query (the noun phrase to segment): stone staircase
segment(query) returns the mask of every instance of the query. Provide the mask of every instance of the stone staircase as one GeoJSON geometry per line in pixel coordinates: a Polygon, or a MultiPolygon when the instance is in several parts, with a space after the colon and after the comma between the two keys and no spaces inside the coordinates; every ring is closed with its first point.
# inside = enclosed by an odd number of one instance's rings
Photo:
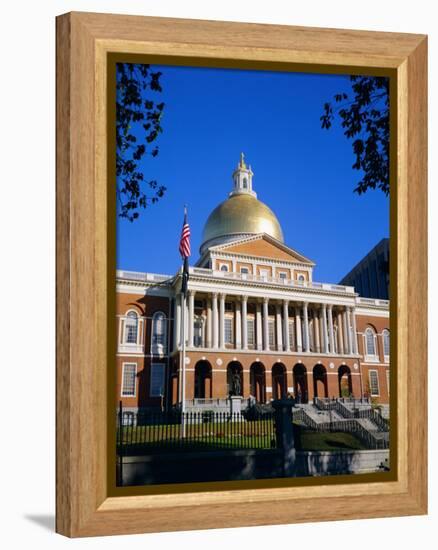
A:
{"type": "Polygon", "coordinates": [[[339,400],[321,399],[315,398],[313,403],[295,405],[293,414],[294,421],[316,431],[342,431],[355,434],[366,446],[376,449],[389,448],[389,421],[384,417],[371,408],[371,404],[359,403],[359,407],[357,403],[343,402],[339,400]]]}

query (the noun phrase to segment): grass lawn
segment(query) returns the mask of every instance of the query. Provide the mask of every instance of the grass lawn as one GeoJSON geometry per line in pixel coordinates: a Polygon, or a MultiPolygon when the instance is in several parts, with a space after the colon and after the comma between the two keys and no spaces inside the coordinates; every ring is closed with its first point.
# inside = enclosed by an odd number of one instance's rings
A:
{"type": "MultiPolygon", "coordinates": [[[[182,449],[183,450],[211,450],[227,448],[242,448],[265,449],[272,448],[275,437],[275,433],[272,421],[264,420],[260,421],[227,422],[209,423],[211,422],[186,424],[185,429],[185,438],[182,437],[182,428],[181,424],[143,425],[132,427],[122,427],[122,437],[125,449],[128,447],[132,450],[141,446],[145,449],[161,451],[182,449]]],[[[120,441],[120,433],[117,440],[120,441]]]]}
{"type": "MultiPolygon", "coordinates": [[[[270,449],[275,448],[275,431],[272,421],[256,421],[228,422],[212,423],[208,422],[187,424],[185,428],[185,438],[182,437],[182,428],[180,424],[144,425],[132,427],[126,426],[122,429],[124,453],[129,454],[144,452],[155,454],[168,452],[189,451],[210,451],[224,449],[270,449]]],[[[301,426],[295,425],[296,450],[311,451],[327,451],[360,450],[367,448],[353,434],[341,432],[316,432],[305,429],[301,426]]]]}

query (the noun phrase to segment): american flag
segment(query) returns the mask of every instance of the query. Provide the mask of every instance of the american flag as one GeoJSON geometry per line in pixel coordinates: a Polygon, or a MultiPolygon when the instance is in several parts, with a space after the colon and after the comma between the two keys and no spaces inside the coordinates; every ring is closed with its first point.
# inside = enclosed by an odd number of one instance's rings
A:
{"type": "Polygon", "coordinates": [[[187,221],[187,211],[185,207],[184,215],[184,219],[179,247],[179,251],[182,258],[185,259],[189,257],[191,253],[190,244],[190,229],[189,225],[187,221]]]}
{"type": "Polygon", "coordinates": [[[189,272],[189,267],[188,258],[191,252],[190,245],[190,229],[189,225],[187,221],[187,210],[185,207],[184,212],[184,219],[179,247],[179,251],[181,256],[183,260],[183,265],[182,282],[181,291],[185,297],[187,293],[188,288],[189,272]]]}

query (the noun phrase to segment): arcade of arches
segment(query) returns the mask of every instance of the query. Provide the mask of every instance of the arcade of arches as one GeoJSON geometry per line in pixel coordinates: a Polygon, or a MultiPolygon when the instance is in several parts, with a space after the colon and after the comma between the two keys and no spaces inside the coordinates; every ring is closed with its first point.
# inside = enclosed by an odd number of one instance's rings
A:
{"type": "MultiPolygon", "coordinates": [[[[298,402],[305,403],[316,397],[340,397],[353,396],[360,397],[362,393],[360,374],[355,372],[347,365],[341,365],[334,368],[330,368],[321,363],[306,365],[300,362],[289,365],[279,362],[272,364],[260,361],[255,361],[250,364],[249,368],[245,367],[237,360],[233,360],[216,370],[209,361],[204,359],[196,362],[193,367],[186,372],[186,399],[222,399],[233,395],[245,398],[254,397],[257,402],[265,403],[273,399],[280,399],[292,395],[298,402]]],[[[173,389],[172,393],[175,403],[178,393],[178,374],[174,371],[171,382],[173,389]]]]}

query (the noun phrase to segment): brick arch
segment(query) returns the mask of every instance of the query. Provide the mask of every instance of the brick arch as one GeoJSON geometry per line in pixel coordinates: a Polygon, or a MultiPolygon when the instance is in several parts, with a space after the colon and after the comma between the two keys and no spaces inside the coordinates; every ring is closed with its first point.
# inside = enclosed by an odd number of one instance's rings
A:
{"type": "Polygon", "coordinates": [[[320,364],[316,364],[313,369],[313,388],[315,397],[328,397],[328,388],[327,371],[324,365],[320,364]]]}
{"type": "Polygon", "coordinates": [[[297,363],[293,368],[293,375],[294,397],[298,403],[308,403],[308,391],[307,374],[307,370],[305,366],[301,363],[297,363]]]}
{"type": "Polygon", "coordinates": [[[283,399],[287,397],[287,373],[285,365],[282,363],[275,363],[272,367],[271,373],[272,375],[272,395],[273,399],[283,399]]]}
{"type": "Polygon", "coordinates": [[[347,365],[341,365],[338,369],[338,377],[339,397],[349,397],[353,392],[351,370],[347,365]]]}
{"type": "Polygon", "coordinates": [[[194,398],[212,398],[212,368],[211,363],[205,360],[201,360],[196,363],[195,367],[194,380],[194,398]]]}
{"type": "Polygon", "coordinates": [[[250,368],[250,392],[253,397],[259,402],[264,403],[266,402],[266,370],[264,365],[260,362],[253,362],[250,368]]]}

